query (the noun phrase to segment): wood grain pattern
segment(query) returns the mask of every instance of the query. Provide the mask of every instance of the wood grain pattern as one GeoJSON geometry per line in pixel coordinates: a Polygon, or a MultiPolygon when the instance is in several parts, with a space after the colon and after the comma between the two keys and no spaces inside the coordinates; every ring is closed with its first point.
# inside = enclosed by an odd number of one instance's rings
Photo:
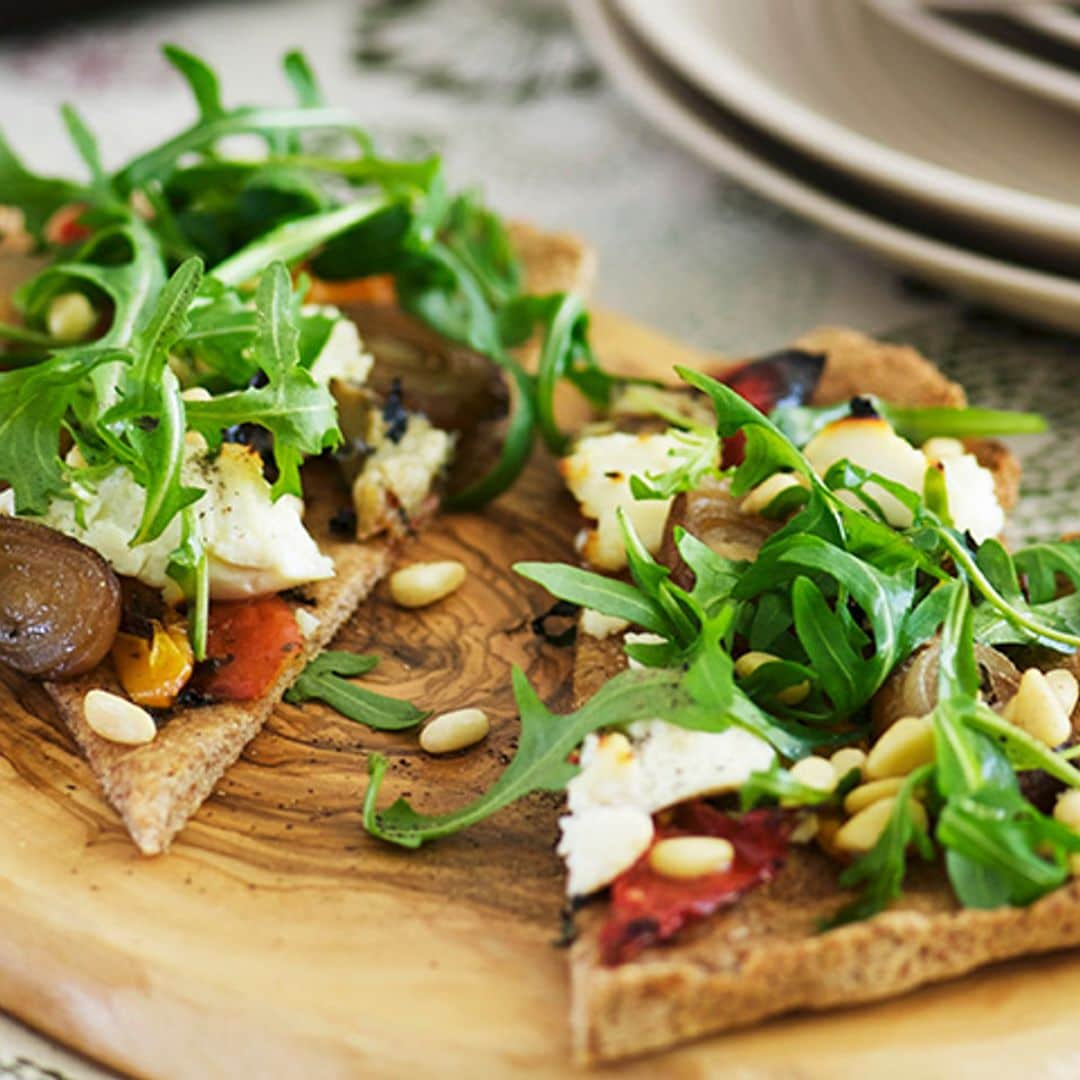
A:
{"type": "MultiPolygon", "coordinates": [[[[447,808],[474,796],[501,771],[517,736],[508,673],[519,663],[549,702],[569,702],[570,654],[542,643],[530,630],[531,618],[548,607],[546,594],[509,573],[514,560],[564,558],[578,520],[548,461],[540,451],[521,484],[484,516],[447,517],[405,550],[404,558],[461,558],[471,571],[460,592],[429,610],[403,613],[390,604],[383,588],[347,625],[339,644],[386,657],[370,683],[435,709],[477,704],[495,720],[490,738],[473,752],[443,760],[427,759],[409,733],[376,735],[317,705],[280,708],[164,858],[139,857],[39,688],[7,676],[0,685],[0,1006],[63,1041],[133,1075],[184,1079],[230,1077],[314,1078],[440,1076],[562,1077],[570,1075],[566,955],[555,947],[563,877],[553,851],[559,800],[536,796],[464,834],[412,855],[374,842],[360,827],[359,806],[366,781],[364,751],[378,747],[392,758],[386,798],[406,793],[423,810],[447,808]]],[[[1080,991],[1080,964],[1060,957],[1009,967],[872,1008],[774,1023],[611,1071],[620,1076],[834,1077],[948,1069],[960,1077],[1022,1063],[1029,1072],[1075,1073],[1072,996],[1080,991]]],[[[641,356],[639,332],[599,319],[601,354],[641,356]]]]}

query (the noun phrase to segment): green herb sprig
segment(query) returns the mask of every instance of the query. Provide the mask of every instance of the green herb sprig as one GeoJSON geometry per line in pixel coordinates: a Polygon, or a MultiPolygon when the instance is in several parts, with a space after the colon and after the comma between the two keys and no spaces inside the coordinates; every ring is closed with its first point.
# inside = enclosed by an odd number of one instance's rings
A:
{"type": "Polygon", "coordinates": [[[301,704],[307,701],[318,700],[330,706],[348,719],[379,731],[400,731],[415,727],[429,715],[408,702],[377,693],[347,680],[372,672],[380,660],[374,655],[331,650],[322,653],[310,662],[290,689],[285,693],[285,700],[293,704],[301,704]]]}

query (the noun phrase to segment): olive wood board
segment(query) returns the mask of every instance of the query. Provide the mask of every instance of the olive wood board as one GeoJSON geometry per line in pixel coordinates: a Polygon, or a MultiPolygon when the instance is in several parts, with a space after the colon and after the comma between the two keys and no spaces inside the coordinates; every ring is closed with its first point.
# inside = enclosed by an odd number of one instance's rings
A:
{"type": "MultiPolygon", "coordinates": [[[[517,559],[567,560],[579,521],[548,456],[539,450],[519,485],[481,515],[444,516],[405,547],[402,558],[458,558],[470,572],[460,592],[426,611],[399,611],[381,588],[343,630],[337,646],[384,656],[370,684],[438,711],[472,704],[489,710],[494,730],[481,747],[446,759],[426,758],[412,733],[375,734],[315,704],[280,707],[165,857],[139,856],[39,687],[4,674],[0,682],[0,1007],[62,1042],[127,1074],[182,1080],[437,1076],[546,1078],[570,1076],[567,972],[558,937],[563,875],[554,853],[559,797],[535,795],[465,833],[411,854],[374,841],[360,827],[366,750],[379,748],[392,760],[383,798],[406,794],[423,811],[445,810],[472,798],[496,778],[514,748],[516,722],[509,687],[511,665],[521,665],[547,701],[567,709],[571,651],[544,643],[529,625],[550,599],[509,570],[517,559]]],[[[872,1007],[783,1019],[603,1071],[625,1077],[766,1077],[1079,1075],[1075,1001],[1080,999],[1080,963],[1069,954],[1010,964],[872,1007]]],[[[617,316],[602,313],[594,324],[599,353],[608,365],[661,375],[675,362],[701,363],[703,357],[617,316]]]]}

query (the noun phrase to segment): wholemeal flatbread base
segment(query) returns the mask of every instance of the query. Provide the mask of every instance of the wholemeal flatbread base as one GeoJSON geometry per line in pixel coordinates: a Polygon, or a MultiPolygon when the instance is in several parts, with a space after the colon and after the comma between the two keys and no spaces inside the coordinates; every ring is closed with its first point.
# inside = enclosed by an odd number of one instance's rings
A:
{"type": "MultiPolygon", "coordinates": [[[[796,846],[776,879],[742,897],[735,905],[683,930],[673,942],[647,949],[633,961],[610,967],[601,962],[598,941],[607,901],[592,904],[579,914],[579,935],[571,951],[571,1022],[574,1051],[579,1064],[597,1064],[658,1050],[685,1040],[746,1025],[793,1010],[817,1010],[879,1000],[1001,960],[1080,944],[1080,882],[1066,885],[1030,907],[977,911],[959,908],[943,873],[934,865],[912,864],[902,898],[889,910],[869,920],[820,934],[817,926],[854,897],[837,887],[838,864],[816,849],[796,846]]],[[[890,401],[913,405],[963,405],[963,391],[912,349],[879,343],[853,331],[829,329],[812,332],[797,343],[798,347],[826,353],[828,359],[815,401],[821,404],[843,400],[855,393],[877,393],[890,401]]],[[[620,638],[600,640],[580,635],[575,664],[575,697],[580,704],[626,665],[620,638]]],[[[1020,466],[1001,444],[984,441],[971,446],[982,462],[994,470],[999,497],[1006,507],[1016,504],[1020,466]]]]}
{"type": "Polygon", "coordinates": [[[257,701],[220,703],[198,707],[173,709],[152,743],[131,748],[103,739],[89,728],[83,714],[83,699],[88,691],[97,687],[123,694],[109,661],[83,677],[63,683],[46,683],[46,688],[104,790],[107,799],[119,813],[141,853],[151,855],[163,852],[261,727],[308,661],[324,649],[356,608],[390,569],[396,541],[384,539],[361,543],[335,538],[329,528],[329,516],[348,501],[348,494],[329,470],[308,471],[304,474],[309,506],[306,523],[323,551],[335,561],[336,577],[303,587],[304,602],[290,604],[295,609],[302,608],[317,621],[317,628],[305,638],[303,649],[290,655],[273,687],[257,701]]]}
{"type": "MultiPolygon", "coordinates": [[[[304,521],[324,552],[335,560],[336,577],[304,587],[304,608],[317,622],[317,629],[307,637],[303,650],[292,654],[273,687],[257,701],[219,704],[173,710],[152,743],[137,747],[123,746],[103,739],[90,729],[84,718],[82,701],[90,688],[120,690],[110,661],[75,681],[47,684],[47,689],[113,807],[117,810],[142,854],[162,854],[265,722],[307,662],[325,648],[357,607],[391,569],[396,541],[387,537],[361,543],[336,538],[328,524],[334,512],[349,503],[348,494],[329,470],[305,470],[308,511],[304,521]]],[[[592,253],[574,236],[543,233],[525,224],[514,224],[510,232],[523,264],[528,289],[540,293],[563,290],[586,291],[591,285],[595,263],[592,253]]]]}

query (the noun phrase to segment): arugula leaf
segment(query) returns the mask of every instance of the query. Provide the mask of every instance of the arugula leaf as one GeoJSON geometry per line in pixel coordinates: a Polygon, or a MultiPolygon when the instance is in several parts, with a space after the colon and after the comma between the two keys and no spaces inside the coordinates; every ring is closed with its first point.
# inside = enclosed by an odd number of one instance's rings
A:
{"type": "Polygon", "coordinates": [[[671,468],[641,476],[633,474],[630,478],[630,490],[636,500],[668,499],[679,492],[695,490],[707,477],[722,475],[719,466],[721,450],[719,439],[713,430],[673,430],[670,434],[678,445],[668,452],[672,462],[671,468]]]}
{"type": "Polygon", "coordinates": [[[796,632],[809,660],[809,666],[816,672],[839,717],[849,716],[867,700],[866,688],[859,677],[863,669],[862,658],[848,640],[844,625],[827,603],[821,591],[810,579],[800,576],[793,583],[791,593],[796,632]]]}
{"type": "MultiPolygon", "coordinates": [[[[899,435],[918,445],[934,437],[971,438],[1040,433],[1048,428],[1045,419],[1038,414],[970,407],[914,407],[891,404],[870,394],[869,399],[878,415],[887,421],[899,435]]],[[[797,447],[805,446],[820,431],[829,424],[850,415],[850,403],[846,401],[828,406],[782,406],[770,412],[770,418],[797,447]]]]}
{"type": "Polygon", "coordinates": [[[1021,629],[1052,647],[1062,651],[1080,648],[1080,632],[1060,629],[1039,618],[1035,609],[1016,606],[1001,594],[980,566],[962,539],[953,531],[942,525],[937,530],[943,545],[955,561],[958,569],[980,593],[986,603],[1012,625],[1021,629]]]}
{"type": "Polygon", "coordinates": [[[415,727],[431,713],[418,709],[410,703],[382,695],[349,682],[345,678],[367,674],[378,665],[378,656],[327,650],[311,661],[285,695],[285,700],[296,705],[313,699],[324,702],[349,719],[379,731],[396,731],[415,727]]]}
{"type": "Polygon", "coordinates": [[[736,498],[742,496],[776,472],[786,470],[805,477],[813,486],[821,483],[804,457],[775,425],[743,397],[726,385],[700,372],[677,366],[675,370],[685,382],[708,395],[712,402],[717,416],[717,433],[727,439],[742,430],[746,437],[743,461],[736,469],[732,484],[732,493],[736,498]]]}
{"type": "Polygon", "coordinates": [[[275,261],[291,261],[307,254],[320,245],[382,211],[390,205],[384,197],[370,197],[334,209],[285,222],[217,265],[210,272],[214,278],[226,284],[237,286],[252,280],[275,261]]]}
{"type": "Polygon", "coordinates": [[[478,822],[520,798],[537,791],[558,791],[579,771],[567,758],[589,733],[598,729],[669,714],[683,698],[680,688],[682,673],[663,670],[627,671],[610,680],[583,708],[566,716],[555,716],[546,709],[520,669],[513,669],[514,692],[521,719],[521,736],[513,759],[494,785],[473,803],[449,813],[428,816],[418,813],[402,798],[380,812],[377,808],[378,793],[387,767],[386,759],[378,753],[369,755],[369,783],[363,803],[364,828],[375,837],[409,848],[417,848],[428,841],[450,835],[478,822]]]}
{"type": "Polygon", "coordinates": [[[768,770],[751,773],[740,789],[740,808],[743,812],[767,804],[778,804],[787,808],[820,806],[840,803],[848,792],[861,781],[857,768],[852,770],[832,789],[815,788],[799,781],[788,771],[775,762],[768,770]]]}
{"type": "Polygon", "coordinates": [[[47,510],[50,498],[68,493],[68,470],[59,455],[61,433],[65,418],[82,393],[85,378],[101,366],[127,362],[127,354],[108,348],[96,347],[61,351],[37,365],[0,372],[0,479],[14,488],[16,512],[20,514],[42,514],[47,510]]]}
{"type": "Polygon", "coordinates": [[[668,635],[672,630],[662,610],[637,588],[619,580],[564,564],[552,564],[536,562],[520,562],[512,566],[516,573],[543,586],[556,598],[593,609],[603,614],[624,619],[648,631],[668,635]]]}
{"type": "Polygon", "coordinates": [[[86,200],[91,194],[86,186],[65,179],[41,176],[28,169],[14,152],[4,137],[0,134],[0,186],[5,204],[18,207],[23,212],[26,228],[39,239],[46,223],[62,206],[86,200]]]}
{"type": "Polygon", "coordinates": [[[1020,905],[1029,903],[1062,884],[1068,877],[1067,853],[1080,851],[1080,834],[1057,822],[1040,814],[1016,793],[1007,796],[1001,793],[980,791],[950,798],[939,816],[936,834],[939,841],[948,847],[951,858],[947,865],[952,886],[965,907],[994,907],[1006,903],[1020,905]]]}
{"type": "Polygon", "coordinates": [[[258,330],[252,357],[268,379],[266,386],[223,394],[206,401],[187,402],[186,411],[189,427],[202,433],[212,447],[220,445],[223,430],[237,423],[255,423],[269,430],[274,438],[274,457],[280,473],[273,487],[274,499],[285,493],[302,495],[298,466],[305,455],[316,455],[340,442],[334,399],[327,388],[318,384],[307,369],[299,363],[298,332],[292,320],[292,297],[288,274],[282,262],[272,263],[261,278],[256,298],[258,330]]]}
{"type": "Polygon", "coordinates": [[[1080,540],[1048,542],[1031,545],[1020,550],[1014,556],[1015,569],[1026,578],[1032,605],[1039,605],[1053,601],[1058,594],[1057,575],[1063,575],[1074,589],[1080,590],[1080,540]]]}
{"type": "Polygon", "coordinates": [[[589,317],[581,298],[572,292],[544,296],[528,296],[515,298],[506,310],[501,311],[502,330],[512,327],[509,335],[513,340],[522,341],[537,323],[545,329],[535,380],[534,400],[539,430],[547,446],[555,453],[564,453],[569,439],[558,428],[554,413],[554,392],[558,381],[564,378],[581,391],[590,403],[597,406],[608,405],[616,380],[602,371],[588,342],[589,317]]]}
{"type": "Polygon", "coordinates": [[[74,107],[65,103],[61,108],[61,115],[73,143],[90,172],[92,189],[107,202],[113,198],[110,182],[101,160],[100,153],[95,137],[74,107]]]}
{"type": "Polygon", "coordinates": [[[202,489],[184,487],[180,479],[184,453],[185,415],[178,380],[168,365],[169,350],[187,330],[187,312],[201,281],[202,264],[194,257],[180,267],[162,291],[149,322],[136,336],[133,361],[127,366],[120,386],[121,400],[104,414],[101,425],[114,430],[122,426],[123,454],[126,463],[146,492],[143,515],[131,545],[151,541],[161,535],[179,512],[202,497],[202,489]]]}

